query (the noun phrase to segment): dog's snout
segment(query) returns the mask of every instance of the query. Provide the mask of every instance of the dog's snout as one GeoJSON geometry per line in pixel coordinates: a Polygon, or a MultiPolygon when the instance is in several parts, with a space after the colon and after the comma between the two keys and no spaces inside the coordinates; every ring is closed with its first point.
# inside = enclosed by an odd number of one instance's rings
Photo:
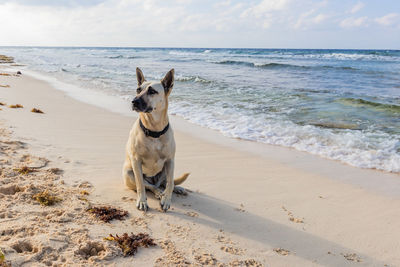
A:
{"type": "Polygon", "coordinates": [[[139,104],[139,99],[136,97],[132,100],[132,103],[136,108],[139,104]]]}
{"type": "Polygon", "coordinates": [[[144,111],[146,107],[146,103],[144,102],[142,98],[135,97],[132,101],[132,108],[135,110],[140,111],[144,111]]]}

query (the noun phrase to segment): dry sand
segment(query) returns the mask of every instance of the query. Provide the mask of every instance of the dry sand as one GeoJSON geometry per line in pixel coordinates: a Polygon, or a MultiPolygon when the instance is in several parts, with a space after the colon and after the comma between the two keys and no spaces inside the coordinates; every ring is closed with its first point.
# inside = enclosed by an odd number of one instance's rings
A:
{"type": "MultiPolygon", "coordinates": [[[[172,208],[166,214],[160,211],[158,201],[148,192],[150,211],[144,214],[135,209],[136,194],[124,187],[121,175],[125,143],[135,116],[125,116],[74,100],[64,92],[54,89],[46,82],[29,77],[23,72],[22,76],[0,76],[0,85],[10,85],[0,88],[0,102],[7,104],[0,107],[0,165],[0,248],[4,252],[6,261],[14,266],[91,266],[300,266],[400,266],[400,176],[372,170],[363,170],[288,149],[225,138],[214,132],[188,124],[178,118],[171,118],[177,144],[176,175],[186,172],[192,172],[184,186],[192,191],[185,197],[174,196],[172,208]],[[157,246],[149,248],[140,248],[134,257],[123,257],[121,250],[110,241],[104,240],[109,234],[124,234],[145,232],[155,239],[157,246]],[[130,214],[124,221],[100,222],[85,211],[91,205],[109,205],[127,210],[130,214]],[[63,200],[50,207],[42,206],[32,199],[33,195],[46,189],[63,200]],[[15,170],[24,166],[35,167],[35,172],[22,174],[15,170]],[[30,112],[32,108],[39,108],[44,114],[30,112]],[[24,108],[8,108],[13,104],[21,104],[24,108]],[[81,190],[89,192],[88,196],[82,196],[81,190]],[[51,168],[60,168],[62,172],[56,172],[51,168]]],[[[126,104],[121,104],[122,109],[130,109],[126,104]]]]}

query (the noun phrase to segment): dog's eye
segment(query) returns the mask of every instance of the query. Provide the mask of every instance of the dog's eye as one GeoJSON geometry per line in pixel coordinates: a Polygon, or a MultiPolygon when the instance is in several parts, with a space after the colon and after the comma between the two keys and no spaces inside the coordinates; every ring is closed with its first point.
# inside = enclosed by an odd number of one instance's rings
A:
{"type": "Polygon", "coordinates": [[[148,93],[149,95],[158,94],[158,92],[152,88],[151,87],[148,89],[148,93]]]}
{"type": "Polygon", "coordinates": [[[136,91],[137,91],[137,95],[138,94],[142,91],[141,87],[138,87],[136,91]]]}

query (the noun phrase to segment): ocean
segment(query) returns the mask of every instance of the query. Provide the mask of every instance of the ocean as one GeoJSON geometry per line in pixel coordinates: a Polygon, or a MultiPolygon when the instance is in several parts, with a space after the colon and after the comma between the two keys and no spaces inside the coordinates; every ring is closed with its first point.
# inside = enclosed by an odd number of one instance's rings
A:
{"type": "Polygon", "coordinates": [[[135,74],[136,67],[140,67],[148,80],[160,80],[170,68],[174,68],[176,73],[174,89],[170,97],[170,114],[182,117],[192,123],[213,129],[229,137],[288,147],[307,152],[362,168],[370,168],[400,173],[400,50],[322,50],[300,49],[224,49],[202,48],[86,48],[0,47],[0,53],[15,57],[16,61],[27,65],[28,69],[86,89],[131,101],[136,91],[137,84],[135,74]]]}

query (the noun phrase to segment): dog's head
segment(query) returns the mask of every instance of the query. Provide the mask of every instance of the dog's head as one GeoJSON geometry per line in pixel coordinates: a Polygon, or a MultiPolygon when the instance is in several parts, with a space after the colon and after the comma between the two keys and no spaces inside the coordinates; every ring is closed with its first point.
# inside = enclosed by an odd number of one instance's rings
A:
{"type": "Polygon", "coordinates": [[[136,93],[136,97],[132,100],[132,108],[134,111],[141,112],[150,113],[154,111],[160,111],[164,110],[167,106],[167,99],[171,91],[174,84],[174,69],[170,70],[161,81],[157,82],[152,82],[146,81],[142,72],[138,67],[136,71],[138,86],[136,93]]]}

